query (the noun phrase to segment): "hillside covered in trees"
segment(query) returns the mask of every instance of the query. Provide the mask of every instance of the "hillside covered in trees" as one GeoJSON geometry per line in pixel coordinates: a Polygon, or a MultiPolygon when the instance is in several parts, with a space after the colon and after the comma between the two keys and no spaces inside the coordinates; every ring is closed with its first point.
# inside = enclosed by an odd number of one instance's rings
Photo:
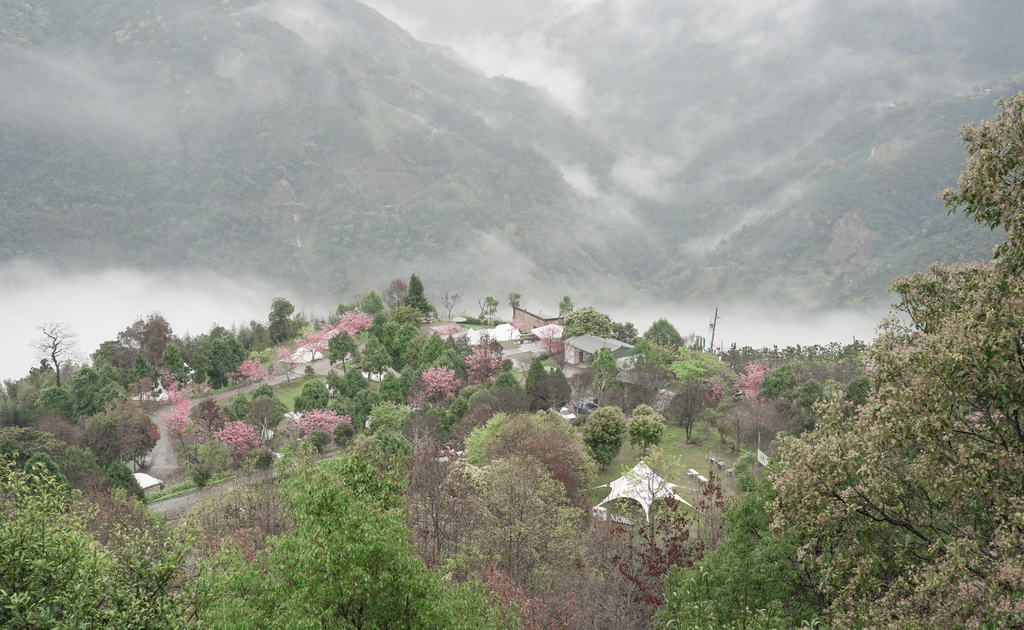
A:
{"type": "Polygon", "coordinates": [[[846,8],[811,2],[796,13],[805,30],[796,33],[767,7],[732,17],[685,3],[644,2],[627,9],[609,1],[592,3],[545,27],[541,36],[578,74],[588,105],[583,113],[566,108],[546,91],[506,77],[488,77],[448,49],[421,42],[371,8],[351,0],[298,3],[240,0],[221,3],[46,1],[0,3],[0,204],[0,260],[29,259],[81,270],[123,266],[157,272],[201,269],[266,278],[309,294],[359,292],[417,268],[428,282],[478,288],[498,279],[549,291],[618,280],[659,297],[705,302],[738,299],[821,308],[878,305],[888,278],[941,262],[982,260],[1003,235],[980,232],[962,220],[942,220],[938,192],[952,180],[963,158],[954,136],[960,125],[992,115],[994,98],[1017,91],[1022,63],[1014,47],[1020,16],[1005,2],[949,2],[929,13],[927,7],[846,8]]]}

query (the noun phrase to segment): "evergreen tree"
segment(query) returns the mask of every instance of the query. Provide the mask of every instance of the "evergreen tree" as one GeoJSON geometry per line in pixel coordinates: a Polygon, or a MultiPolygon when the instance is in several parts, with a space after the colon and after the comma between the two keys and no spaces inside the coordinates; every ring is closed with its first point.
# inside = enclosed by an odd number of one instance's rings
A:
{"type": "Polygon", "coordinates": [[[415,309],[421,313],[423,317],[436,316],[436,309],[430,301],[425,296],[424,289],[421,281],[416,274],[412,274],[410,278],[408,291],[405,295],[400,305],[410,307],[415,309]]]}

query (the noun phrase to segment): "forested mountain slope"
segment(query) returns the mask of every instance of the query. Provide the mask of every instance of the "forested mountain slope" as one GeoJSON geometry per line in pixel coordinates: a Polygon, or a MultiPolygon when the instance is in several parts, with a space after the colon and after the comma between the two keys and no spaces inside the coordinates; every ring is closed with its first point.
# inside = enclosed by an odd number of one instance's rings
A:
{"type": "MultiPolygon", "coordinates": [[[[612,273],[607,252],[565,237],[574,227],[581,206],[555,167],[526,142],[488,125],[467,107],[509,106],[503,124],[509,128],[538,126],[530,107],[552,120],[560,116],[537,90],[506,80],[490,80],[437,48],[421,44],[374,11],[357,2],[293,4],[262,2],[52,2],[0,4],[0,173],[0,259],[34,257],[80,268],[122,264],[156,270],[204,267],[289,281],[307,289],[342,289],[371,275],[440,258],[451,276],[471,265],[474,273],[510,264],[518,251],[544,259],[544,274],[612,273]],[[560,256],[546,254],[552,243],[559,241],[560,256]]],[[[600,154],[605,142],[564,117],[561,136],[600,154]]]]}
{"type": "MultiPolygon", "coordinates": [[[[660,297],[705,302],[744,298],[809,307],[862,306],[885,301],[887,280],[933,263],[985,258],[1002,235],[946,218],[938,193],[954,183],[964,158],[955,134],[963,123],[992,116],[994,99],[1018,90],[1024,56],[1013,43],[1023,19],[1009,2],[884,5],[815,1],[781,12],[773,5],[597,1],[552,24],[509,21],[509,28],[530,28],[577,73],[587,110],[570,112],[545,91],[506,77],[489,78],[446,48],[421,42],[373,9],[353,0],[182,2],[45,0],[32,4],[0,0],[0,260],[35,258],[75,269],[126,266],[162,272],[200,268],[261,277],[311,293],[359,290],[418,269],[431,286],[545,288],[553,294],[620,280],[660,297]]],[[[461,10],[457,1],[430,8],[439,14],[461,10]]]]}

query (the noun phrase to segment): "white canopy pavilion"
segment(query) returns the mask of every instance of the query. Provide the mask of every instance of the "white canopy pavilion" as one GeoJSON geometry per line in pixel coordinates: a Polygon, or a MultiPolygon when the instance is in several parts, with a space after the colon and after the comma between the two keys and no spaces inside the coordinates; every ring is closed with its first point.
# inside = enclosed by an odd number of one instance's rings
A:
{"type": "Polygon", "coordinates": [[[632,470],[616,480],[598,487],[610,487],[612,492],[594,508],[600,507],[616,499],[623,498],[631,499],[637,502],[642,506],[648,521],[650,520],[650,508],[656,499],[670,497],[692,508],[692,504],[683,499],[673,488],[682,487],[666,481],[658,476],[645,462],[640,461],[632,470]]]}

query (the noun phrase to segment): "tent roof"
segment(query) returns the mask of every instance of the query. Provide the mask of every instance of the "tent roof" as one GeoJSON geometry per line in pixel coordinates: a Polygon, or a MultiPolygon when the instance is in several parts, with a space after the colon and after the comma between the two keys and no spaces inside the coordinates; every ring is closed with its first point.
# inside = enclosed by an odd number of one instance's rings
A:
{"type": "Polygon", "coordinates": [[[600,506],[619,498],[630,498],[641,504],[648,519],[651,504],[658,498],[670,497],[692,508],[692,504],[683,499],[674,489],[679,486],[666,481],[656,474],[645,462],[641,461],[628,473],[609,483],[599,487],[611,487],[611,494],[597,505],[600,506]]]}

